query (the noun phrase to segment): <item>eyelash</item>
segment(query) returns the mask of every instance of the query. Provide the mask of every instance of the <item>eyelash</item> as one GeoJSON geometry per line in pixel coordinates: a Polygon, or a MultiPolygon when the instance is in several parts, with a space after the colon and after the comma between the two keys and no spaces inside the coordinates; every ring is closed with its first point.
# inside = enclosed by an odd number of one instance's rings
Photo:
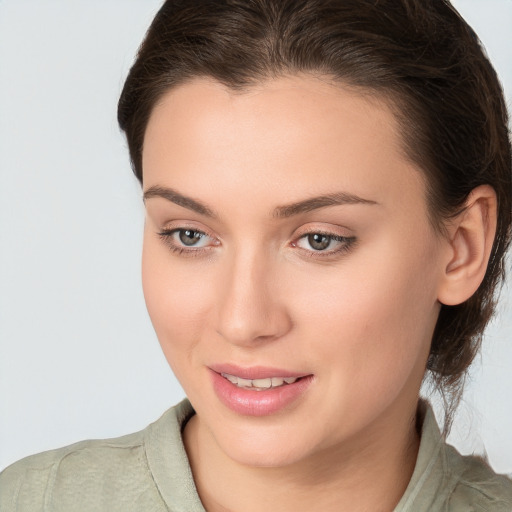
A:
{"type": "MultiPolygon", "coordinates": [[[[299,249],[305,256],[319,259],[333,257],[346,253],[352,248],[356,241],[356,237],[346,237],[323,231],[313,230],[303,234],[291,243],[292,247],[299,249]],[[337,249],[325,251],[312,249],[310,250],[302,248],[297,245],[298,241],[302,240],[313,235],[319,235],[327,237],[332,241],[340,242],[342,244],[337,249]]],[[[203,237],[214,238],[203,231],[196,229],[183,227],[167,230],[163,230],[157,234],[174,254],[194,257],[202,255],[212,247],[193,248],[193,246],[188,247],[177,245],[173,240],[173,236],[181,232],[189,230],[203,237]]]]}
{"type": "Polygon", "coordinates": [[[190,256],[192,257],[201,255],[210,248],[196,248],[177,245],[173,240],[173,236],[181,232],[187,231],[191,231],[194,233],[199,234],[201,238],[205,237],[213,238],[203,231],[197,229],[191,228],[184,227],[167,230],[163,230],[158,233],[159,236],[171,251],[176,254],[181,255],[190,256]]]}
{"type": "Polygon", "coordinates": [[[296,247],[304,253],[308,257],[317,258],[326,258],[340,256],[351,250],[356,241],[356,237],[347,237],[319,230],[313,230],[303,234],[292,243],[292,247],[296,247]],[[315,249],[308,250],[297,246],[298,241],[313,235],[318,235],[326,237],[330,239],[330,242],[334,241],[340,243],[339,248],[328,250],[313,250],[315,249]]]}

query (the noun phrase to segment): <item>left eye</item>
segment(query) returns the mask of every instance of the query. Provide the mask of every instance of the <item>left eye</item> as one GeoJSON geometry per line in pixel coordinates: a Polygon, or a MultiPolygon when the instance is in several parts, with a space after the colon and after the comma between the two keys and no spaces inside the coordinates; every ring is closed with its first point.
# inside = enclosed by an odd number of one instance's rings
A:
{"type": "Polygon", "coordinates": [[[304,249],[319,252],[338,249],[340,245],[347,242],[347,238],[339,236],[320,233],[310,233],[303,236],[298,240],[297,245],[298,246],[304,249]]]}

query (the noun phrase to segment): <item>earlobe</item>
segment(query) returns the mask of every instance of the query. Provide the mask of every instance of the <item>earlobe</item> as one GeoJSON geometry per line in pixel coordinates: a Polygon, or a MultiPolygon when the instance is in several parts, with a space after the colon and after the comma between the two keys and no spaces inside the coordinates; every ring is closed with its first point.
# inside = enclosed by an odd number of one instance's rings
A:
{"type": "Polygon", "coordinates": [[[495,190],[488,185],[481,185],[473,190],[468,197],[463,211],[448,225],[447,257],[444,263],[443,276],[438,295],[439,302],[446,305],[457,305],[470,298],[476,291],[480,285],[485,275],[496,231],[497,215],[497,202],[495,190]]]}

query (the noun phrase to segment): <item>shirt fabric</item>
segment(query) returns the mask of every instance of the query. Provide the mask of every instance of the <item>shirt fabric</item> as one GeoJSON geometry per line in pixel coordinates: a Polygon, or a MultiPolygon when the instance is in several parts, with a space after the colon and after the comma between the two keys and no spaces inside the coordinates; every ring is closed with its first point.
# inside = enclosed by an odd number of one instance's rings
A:
{"type": "MultiPolygon", "coordinates": [[[[182,429],[194,412],[190,402],[186,399],[170,409],[159,419],[140,432],[113,439],[84,441],[62,448],[27,457],[5,469],[0,475],[0,512],[93,512],[139,511],[205,512],[197,492],[182,438],[182,429]]],[[[405,493],[393,512],[512,512],[512,480],[502,475],[495,474],[484,461],[476,457],[464,457],[444,442],[430,406],[422,401],[423,418],[419,451],[414,471],[405,493]]]]}

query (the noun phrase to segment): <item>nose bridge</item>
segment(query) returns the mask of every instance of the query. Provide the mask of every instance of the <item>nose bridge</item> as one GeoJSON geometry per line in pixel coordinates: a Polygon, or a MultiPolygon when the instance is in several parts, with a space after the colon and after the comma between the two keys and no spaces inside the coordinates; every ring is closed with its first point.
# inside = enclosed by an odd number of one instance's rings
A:
{"type": "Polygon", "coordinates": [[[250,344],[256,341],[273,339],[283,335],[290,326],[285,306],[279,299],[276,288],[277,265],[268,252],[259,247],[250,247],[246,245],[238,250],[233,251],[231,257],[227,259],[223,274],[218,309],[219,314],[218,331],[221,336],[231,343],[242,345],[250,344]]]}

